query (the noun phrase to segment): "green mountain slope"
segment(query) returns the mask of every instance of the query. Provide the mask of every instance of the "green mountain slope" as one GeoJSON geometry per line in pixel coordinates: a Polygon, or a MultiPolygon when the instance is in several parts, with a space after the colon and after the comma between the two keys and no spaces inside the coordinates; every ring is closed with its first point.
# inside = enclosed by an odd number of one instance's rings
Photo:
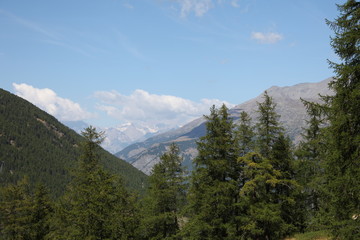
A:
{"type": "MultiPolygon", "coordinates": [[[[41,182],[45,184],[55,196],[60,195],[63,191],[70,178],[70,172],[77,162],[79,154],[79,144],[82,140],[81,136],[62,124],[56,119],[27,101],[4,90],[0,89],[0,186],[4,185],[10,182],[14,182],[26,175],[28,176],[31,183],[41,182]]],[[[114,174],[122,176],[127,186],[134,190],[141,192],[144,186],[147,182],[147,176],[129,164],[122,160],[101,149],[101,161],[104,167],[114,174]]]]}

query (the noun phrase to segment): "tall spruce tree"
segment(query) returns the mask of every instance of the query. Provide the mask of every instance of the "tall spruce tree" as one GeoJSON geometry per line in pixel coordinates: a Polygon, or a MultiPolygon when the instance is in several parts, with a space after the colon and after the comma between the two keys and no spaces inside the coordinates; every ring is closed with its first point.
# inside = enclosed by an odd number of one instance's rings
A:
{"type": "Polygon", "coordinates": [[[48,191],[43,184],[37,184],[35,188],[34,192],[32,196],[33,199],[31,220],[32,224],[31,233],[32,239],[40,240],[43,239],[47,239],[47,235],[49,234],[50,230],[50,223],[53,213],[54,208],[54,204],[51,199],[48,191]]]}
{"type": "Polygon", "coordinates": [[[289,188],[295,188],[297,185],[294,180],[284,178],[282,172],[274,168],[270,160],[263,157],[259,154],[254,152],[251,152],[242,157],[239,158],[239,162],[243,167],[244,174],[247,180],[240,192],[241,200],[242,214],[240,218],[241,223],[242,237],[241,239],[262,239],[266,240],[275,239],[282,239],[293,231],[294,227],[284,215],[283,203],[278,200],[283,200],[287,202],[294,202],[295,199],[278,190],[284,187],[289,188]]]}
{"type": "MultiPolygon", "coordinates": [[[[263,97],[264,101],[258,104],[258,117],[256,125],[256,136],[257,140],[256,145],[257,152],[261,154],[262,158],[268,159],[274,169],[280,172],[279,180],[286,182],[287,181],[292,181],[294,177],[293,151],[291,142],[288,136],[286,136],[284,128],[280,124],[279,120],[281,116],[276,113],[276,104],[266,91],[263,97]]],[[[298,218],[298,211],[294,211],[296,204],[295,200],[296,188],[288,186],[284,184],[279,184],[273,189],[277,192],[276,199],[280,206],[281,219],[289,226],[287,228],[288,234],[300,227],[301,225],[298,218]]]]}
{"type": "Polygon", "coordinates": [[[145,213],[144,219],[142,221],[142,227],[141,231],[144,239],[164,239],[166,240],[175,239],[180,229],[180,225],[182,218],[181,211],[185,204],[186,196],[186,184],[185,171],[182,165],[182,157],[180,156],[179,147],[174,143],[170,145],[169,150],[160,157],[160,162],[155,165],[150,176],[150,186],[147,196],[145,197],[143,209],[145,213]]]}
{"type": "Polygon", "coordinates": [[[243,111],[240,113],[240,117],[236,133],[237,140],[238,142],[240,155],[242,156],[252,151],[254,151],[255,144],[254,143],[254,139],[255,135],[254,128],[251,124],[251,120],[252,120],[250,116],[247,112],[243,111]]]}
{"type": "Polygon", "coordinates": [[[329,110],[328,114],[330,125],[327,129],[328,135],[326,161],[326,172],[328,191],[331,197],[331,210],[330,214],[332,221],[332,231],[335,238],[344,239],[360,239],[360,147],[360,113],[359,115],[360,104],[360,2],[353,0],[349,0],[345,3],[337,6],[340,12],[340,16],[333,21],[326,21],[335,34],[331,39],[331,46],[342,62],[338,63],[330,62],[330,66],[333,68],[336,75],[335,79],[330,84],[330,88],[334,91],[335,95],[328,97],[327,106],[329,110]]]}
{"type": "Polygon", "coordinates": [[[207,131],[205,136],[201,138],[198,144],[198,155],[194,160],[195,164],[195,168],[192,173],[190,189],[188,194],[189,208],[189,221],[185,226],[183,233],[186,239],[210,239],[212,240],[235,239],[239,238],[239,227],[236,219],[237,215],[236,204],[239,194],[238,182],[239,170],[239,164],[237,163],[238,151],[234,131],[234,127],[232,119],[229,115],[228,110],[224,104],[219,110],[213,106],[210,110],[210,115],[204,117],[207,119],[206,127],[207,131]]]}
{"type": "Polygon", "coordinates": [[[302,140],[297,147],[295,154],[297,159],[296,164],[296,179],[303,188],[301,196],[299,196],[299,200],[301,199],[304,211],[304,224],[308,229],[315,230],[321,229],[321,215],[324,215],[320,212],[321,204],[321,199],[323,196],[323,187],[325,186],[324,177],[324,168],[322,158],[322,154],[324,151],[324,138],[323,129],[325,125],[325,121],[324,108],[319,104],[302,100],[307,112],[308,118],[306,121],[307,127],[303,129],[302,140]]]}
{"type": "Polygon", "coordinates": [[[256,145],[256,151],[260,153],[264,157],[270,160],[274,168],[282,172],[283,177],[289,179],[293,177],[292,155],[292,151],[291,142],[288,136],[286,136],[284,129],[281,125],[279,121],[281,116],[276,113],[276,104],[273,99],[273,98],[269,96],[266,90],[263,97],[264,101],[258,104],[258,117],[256,125],[256,136],[257,140],[256,145]]]}
{"type": "Polygon", "coordinates": [[[121,180],[117,179],[102,169],[99,164],[98,148],[103,139],[102,133],[98,133],[94,127],[88,127],[83,133],[85,140],[82,146],[82,154],[79,160],[79,167],[75,170],[72,182],[69,184],[68,189],[63,198],[61,206],[57,210],[57,218],[53,224],[54,228],[50,238],[57,239],[135,239],[135,228],[138,223],[136,214],[131,197],[124,188],[121,180]]]}
{"type": "Polygon", "coordinates": [[[273,99],[273,98],[268,95],[267,91],[265,91],[263,97],[264,101],[258,104],[258,117],[256,126],[257,142],[257,150],[264,158],[269,158],[271,154],[273,146],[277,140],[279,136],[283,131],[283,129],[280,125],[279,121],[280,115],[276,113],[275,108],[276,110],[276,104],[273,99]]]}

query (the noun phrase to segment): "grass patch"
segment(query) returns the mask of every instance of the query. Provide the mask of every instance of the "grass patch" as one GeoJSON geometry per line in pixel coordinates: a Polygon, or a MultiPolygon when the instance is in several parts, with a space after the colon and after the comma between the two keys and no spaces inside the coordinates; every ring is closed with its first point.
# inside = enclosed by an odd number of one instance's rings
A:
{"type": "Polygon", "coordinates": [[[308,232],[300,234],[298,234],[294,235],[292,238],[288,238],[285,240],[330,240],[329,233],[326,231],[316,231],[314,232],[308,232]]]}

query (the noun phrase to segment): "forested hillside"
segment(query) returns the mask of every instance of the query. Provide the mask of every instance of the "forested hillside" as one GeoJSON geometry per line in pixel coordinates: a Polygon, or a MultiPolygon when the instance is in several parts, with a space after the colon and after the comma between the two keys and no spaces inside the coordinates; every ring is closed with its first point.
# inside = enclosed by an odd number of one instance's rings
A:
{"type": "MultiPolygon", "coordinates": [[[[42,183],[49,187],[50,191],[56,195],[63,193],[65,187],[70,179],[70,172],[74,167],[80,154],[79,143],[84,139],[72,130],[62,124],[56,119],[25,100],[10,93],[4,90],[0,89],[0,183],[2,187],[8,183],[14,183],[25,175],[29,177],[30,183],[42,183]]],[[[133,189],[141,191],[143,184],[146,185],[147,177],[142,173],[124,161],[120,160],[104,150],[101,150],[101,164],[112,173],[123,177],[127,185],[133,189]]]]}

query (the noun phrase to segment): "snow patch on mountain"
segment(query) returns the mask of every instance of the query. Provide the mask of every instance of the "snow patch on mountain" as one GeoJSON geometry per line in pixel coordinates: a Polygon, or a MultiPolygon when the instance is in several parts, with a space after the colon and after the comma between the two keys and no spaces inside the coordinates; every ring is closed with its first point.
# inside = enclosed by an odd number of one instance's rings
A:
{"type": "MultiPolygon", "coordinates": [[[[154,126],[148,126],[130,123],[126,123],[113,127],[109,127],[107,128],[95,127],[100,131],[104,132],[105,138],[101,146],[105,149],[113,154],[120,151],[126,147],[136,142],[143,141],[148,138],[156,134],[161,134],[159,133],[165,132],[171,129],[170,127],[161,124],[154,126]]],[[[78,133],[82,133],[81,132],[90,125],[82,121],[64,121],[65,126],[66,125],[78,133]]]]}

